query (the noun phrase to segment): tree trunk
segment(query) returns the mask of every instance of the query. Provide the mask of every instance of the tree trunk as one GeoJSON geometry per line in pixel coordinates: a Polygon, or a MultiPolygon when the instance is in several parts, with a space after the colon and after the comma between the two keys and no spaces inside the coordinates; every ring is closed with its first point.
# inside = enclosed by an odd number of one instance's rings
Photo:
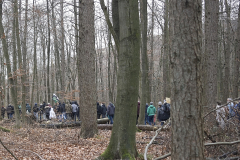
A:
{"type": "Polygon", "coordinates": [[[84,138],[89,138],[93,137],[97,132],[97,124],[96,105],[96,101],[97,101],[96,97],[97,93],[96,91],[95,70],[95,59],[96,55],[95,50],[95,44],[94,21],[94,0],[83,0],[78,4],[80,5],[79,12],[79,25],[80,23],[79,30],[79,49],[80,49],[78,57],[78,74],[79,84],[78,82],[80,92],[79,97],[79,101],[81,105],[80,108],[80,115],[82,123],[81,128],[80,136],[84,138]]]}
{"type": "Polygon", "coordinates": [[[226,25],[227,26],[226,31],[226,35],[224,39],[225,39],[225,46],[224,50],[225,60],[225,68],[224,73],[225,71],[224,80],[224,81],[225,86],[224,84],[223,96],[224,94],[223,98],[223,102],[222,100],[223,103],[226,102],[228,97],[229,97],[230,75],[230,42],[231,44],[230,39],[230,22],[231,24],[230,19],[230,8],[227,1],[225,0],[225,4],[227,17],[226,22],[227,22],[226,25]]]}
{"type": "Polygon", "coordinates": [[[142,71],[141,76],[141,97],[140,108],[139,119],[138,124],[144,124],[145,116],[145,111],[146,103],[150,101],[149,85],[148,72],[148,65],[147,46],[147,20],[148,22],[147,15],[147,0],[141,0],[140,6],[141,24],[141,36],[142,34],[141,43],[141,67],[142,71]]]}
{"type": "Polygon", "coordinates": [[[169,6],[168,0],[165,0],[164,7],[164,28],[163,45],[164,50],[163,55],[163,98],[170,97],[171,93],[170,82],[170,71],[169,54],[169,29],[168,25],[169,21],[169,17],[168,4],[169,6]]]}
{"type": "Polygon", "coordinates": [[[65,37],[64,30],[64,25],[63,21],[64,17],[63,10],[63,0],[61,0],[60,4],[61,2],[61,72],[62,74],[60,75],[62,80],[61,83],[61,98],[59,98],[63,101],[64,101],[65,89],[65,69],[66,65],[65,60],[64,42],[65,37]]]}
{"type": "Polygon", "coordinates": [[[240,4],[239,2],[238,18],[238,23],[236,36],[235,41],[235,54],[234,65],[235,63],[234,70],[234,75],[233,90],[233,98],[237,98],[238,97],[239,81],[239,71],[240,63],[239,65],[240,57],[240,4]]]}
{"type": "Polygon", "coordinates": [[[218,45],[218,23],[219,17],[218,19],[219,13],[219,1],[213,0],[205,0],[205,53],[207,64],[205,69],[204,70],[208,73],[206,74],[207,78],[206,88],[207,90],[206,95],[207,103],[208,107],[207,110],[215,108],[217,100],[217,75],[218,45]]]}
{"type": "Polygon", "coordinates": [[[12,72],[15,73],[12,75],[13,83],[11,89],[11,96],[14,107],[14,111],[16,122],[16,127],[19,128],[20,128],[20,117],[18,107],[17,89],[17,79],[18,75],[17,68],[17,53],[16,34],[18,34],[20,33],[17,33],[18,17],[18,2],[19,1],[15,0],[15,2],[13,2],[14,17],[13,18],[13,32],[12,36],[13,40],[12,45],[13,43],[13,68],[12,72]]]}
{"type": "MultiPolygon", "coordinates": [[[[54,9],[54,2],[53,0],[51,4],[52,10],[52,23],[54,30],[53,28],[54,40],[54,48],[55,56],[55,60],[56,64],[55,62],[56,76],[56,90],[58,91],[60,90],[59,85],[61,86],[62,82],[61,70],[62,65],[62,63],[60,67],[60,59],[59,48],[58,41],[57,32],[56,21],[54,9]],[[59,82],[60,80],[60,84],[59,82]]],[[[59,95],[61,95],[60,99],[62,98],[62,94],[59,95]]],[[[59,93],[61,93],[60,91],[59,93]]],[[[62,48],[61,49],[62,51],[62,48]]]]}
{"type": "Polygon", "coordinates": [[[201,95],[201,66],[201,46],[202,39],[201,35],[202,29],[202,4],[201,0],[192,1],[180,0],[169,0],[170,8],[170,22],[175,30],[170,30],[170,34],[172,34],[171,57],[171,77],[172,81],[171,98],[172,139],[171,150],[171,159],[197,160],[204,159],[203,138],[203,129],[201,95]]]}
{"type": "Polygon", "coordinates": [[[36,24],[35,19],[36,21],[35,12],[35,0],[33,0],[33,27],[34,31],[33,29],[34,34],[33,32],[34,36],[33,34],[34,47],[33,45],[34,49],[34,53],[33,60],[34,58],[33,74],[32,90],[31,102],[30,104],[32,107],[33,109],[34,103],[34,97],[36,97],[36,95],[34,95],[35,85],[36,83],[34,82],[38,79],[36,78],[37,76],[37,37],[36,28],[36,24]]]}
{"type": "Polygon", "coordinates": [[[47,95],[48,99],[45,100],[48,102],[50,102],[51,98],[50,87],[50,23],[49,10],[50,12],[49,8],[49,4],[48,0],[46,0],[47,4],[47,18],[48,34],[48,38],[47,53],[47,61],[48,59],[47,68],[47,85],[48,91],[47,95]]]}
{"type": "Polygon", "coordinates": [[[138,99],[139,76],[140,46],[139,16],[138,13],[138,0],[133,0],[131,1],[118,1],[119,9],[120,34],[119,40],[120,40],[118,60],[119,62],[118,76],[117,78],[118,82],[117,89],[117,98],[114,119],[114,123],[111,137],[110,142],[107,148],[103,154],[98,158],[103,159],[133,159],[137,157],[136,143],[135,138],[136,126],[135,128],[136,120],[136,114],[137,110],[136,103],[138,99]]]}

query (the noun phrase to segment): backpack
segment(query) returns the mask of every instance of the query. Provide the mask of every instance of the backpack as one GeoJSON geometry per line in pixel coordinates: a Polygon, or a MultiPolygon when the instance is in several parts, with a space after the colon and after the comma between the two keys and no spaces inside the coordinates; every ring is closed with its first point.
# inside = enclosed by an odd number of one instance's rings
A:
{"type": "Polygon", "coordinates": [[[164,103],[163,108],[163,110],[164,112],[169,114],[170,112],[170,104],[166,103],[164,103]]]}

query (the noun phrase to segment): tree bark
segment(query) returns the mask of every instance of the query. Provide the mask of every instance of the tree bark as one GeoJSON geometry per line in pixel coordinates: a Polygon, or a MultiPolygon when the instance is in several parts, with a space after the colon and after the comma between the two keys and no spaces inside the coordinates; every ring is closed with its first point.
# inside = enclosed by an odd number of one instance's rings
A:
{"type": "Polygon", "coordinates": [[[117,98],[115,111],[114,122],[112,133],[109,145],[103,154],[98,158],[103,159],[133,159],[137,157],[136,143],[135,138],[136,126],[135,128],[136,120],[136,114],[137,110],[136,103],[138,99],[139,75],[140,65],[139,67],[140,55],[140,36],[139,25],[138,4],[138,0],[134,0],[130,1],[118,1],[120,32],[119,43],[120,41],[118,58],[119,64],[118,74],[117,81],[118,79],[117,92],[117,98]]]}
{"type": "Polygon", "coordinates": [[[163,57],[163,98],[170,97],[171,93],[170,82],[170,71],[169,54],[169,29],[168,25],[169,21],[169,13],[168,9],[169,3],[168,1],[170,0],[165,0],[164,7],[164,28],[163,45],[163,50],[164,48],[163,57]]]}
{"type": "Polygon", "coordinates": [[[47,53],[47,61],[48,59],[47,68],[47,89],[48,87],[47,98],[49,99],[45,99],[48,101],[46,102],[50,102],[51,98],[50,87],[50,42],[51,44],[50,39],[51,41],[50,34],[50,22],[49,11],[50,13],[49,7],[49,3],[48,1],[50,0],[46,0],[47,4],[47,18],[48,38],[47,53]]]}
{"type": "Polygon", "coordinates": [[[239,81],[239,71],[240,63],[239,65],[240,57],[240,4],[239,2],[238,17],[238,23],[236,36],[235,41],[235,54],[234,65],[235,63],[234,70],[234,75],[233,90],[233,98],[234,98],[238,97],[239,81]]]}
{"type": "Polygon", "coordinates": [[[227,29],[226,27],[226,32],[225,36],[226,35],[224,39],[225,39],[225,46],[224,50],[225,62],[225,68],[224,72],[225,72],[224,78],[224,82],[225,86],[224,84],[223,95],[223,102],[226,102],[228,97],[229,97],[229,91],[230,87],[228,86],[230,86],[229,81],[230,83],[230,54],[231,56],[230,51],[230,22],[231,24],[230,19],[230,8],[227,1],[225,1],[226,12],[227,16],[226,23],[227,21],[226,25],[227,29]]]}
{"type": "Polygon", "coordinates": [[[95,70],[95,59],[96,55],[95,50],[95,44],[94,21],[94,0],[83,0],[80,2],[79,0],[79,22],[80,26],[79,27],[79,49],[78,62],[79,60],[78,67],[78,82],[80,93],[79,92],[80,111],[80,115],[82,123],[81,128],[80,136],[84,138],[89,138],[93,137],[97,132],[97,120],[96,101],[97,101],[96,97],[97,93],[96,91],[95,70]]]}
{"type": "Polygon", "coordinates": [[[172,35],[171,55],[171,78],[172,82],[171,97],[172,141],[171,146],[172,159],[193,160],[204,159],[203,138],[203,129],[201,95],[201,76],[200,78],[202,68],[201,67],[201,46],[202,38],[201,40],[202,24],[202,4],[201,0],[192,1],[180,0],[169,0],[170,8],[170,22],[175,30],[169,30],[172,35]]]}
{"type": "Polygon", "coordinates": [[[64,101],[65,89],[65,69],[66,65],[65,61],[65,57],[64,42],[65,36],[64,31],[65,33],[64,29],[64,25],[63,21],[64,17],[63,8],[63,0],[61,0],[60,4],[61,2],[61,72],[62,74],[60,75],[62,79],[61,88],[61,98],[59,98],[63,101],[64,101]]]}
{"type": "Polygon", "coordinates": [[[147,15],[147,0],[141,0],[140,6],[141,24],[141,36],[142,34],[141,43],[141,89],[141,97],[140,108],[139,119],[138,124],[144,124],[145,116],[145,111],[146,103],[149,102],[150,102],[149,84],[148,73],[149,70],[147,69],[149,68],[147,52],[147,20],[148,22],[147,15]]]}
{"type": "Polygon", "coordinates": [[[17,38],[16,34],[19,34],[17,33],[18,17],[18,1],[16,0],[13,3],[13,9],[14,13],[13,22],[13,31],[12,35],[13,41],[12,40],[13,50],[13,60],[12,64],[13,68],[12,72],[15,74],[12,74],[12,78],[13,82],[11,88],[11,96],[14,108],[15,113],[14,111],[16,122],[16,127],[19,128],[20,128],[20,117],[18,107],[17,87],[18,72],[17,69],[17,41],[16,43],[17,38]]]}
{"type": "MultiPolygon", "coordinates": [[[[205,0],[205,56],[207,56],[206,60],[207,62],[206,68],[204,70],[208,73],[206,74],[207,78],[207,83],[206,87],[207,91],[206,94],[207,104],[209,108],[213,109],[216,105],[217,99],[217,70],[218,50],[218,35],[219,5],[219,1],[217,0],[205,0]]],[[[206,109],[209,110],[208,108],[206,109]]]]}

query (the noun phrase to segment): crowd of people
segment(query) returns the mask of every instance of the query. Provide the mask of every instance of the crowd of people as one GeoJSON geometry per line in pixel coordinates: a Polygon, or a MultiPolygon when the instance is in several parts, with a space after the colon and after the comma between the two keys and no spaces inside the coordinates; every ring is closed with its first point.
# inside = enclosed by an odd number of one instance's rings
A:
{"type": "MultiPolygon", "coordinates": [[[[27,102],[26,107],[26,114],[33,114],[37,121],[40,120],[46,120],[57,119],[60,121],[62,121],[68,119],[74,119],[76,122],[76,119],[80,120],[79,111],[79,106],[77,102],[75,101],[65,104],[65,102],[62,103],[60,102],[53,106],[49,103],[47,103],[43,102],[43,103],[39,105],[36,102],[32,108],[27,102]]],[[[1,115],[4,120],[5,114],[6,111],[8,119],[12,119],[13,117],[14,112],[14,108],[10,103],[6,108],[3,106],[2,105],[1,111],[1,115]]],[[[22,109],[21,105],[18,106],[19,111],[20,115],[22,113],[22,109]]]]}
{"type": "Polygon", "coordinates": [[[105,105],[105,103],[101,103],[101,104],[100,106],[99,102],[97,102],[97,119],[104,118],[108,117],[110,121],[110,124],[113,124],[113,121],[115,112],[115,108],[114,104],[110,102],[107,108],[105,105]]]}
{"type": "Polygon", "coordinates": [[[228,120],[235,120],[239,122],[240,120],[240,101],[233,101],[232,98],[228,98],[227,101],[227,105],[221,106],[221,102],[219,101],[217,102],[216,111],[216,119],[219,125],[222,129],[224,129],[226,124],[224,123],[228,120]]]}

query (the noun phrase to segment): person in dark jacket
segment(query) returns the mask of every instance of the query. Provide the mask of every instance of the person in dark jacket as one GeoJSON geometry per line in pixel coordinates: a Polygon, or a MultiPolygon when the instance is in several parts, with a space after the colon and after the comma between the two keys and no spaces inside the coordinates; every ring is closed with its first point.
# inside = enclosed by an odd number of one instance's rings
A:
{"type": "Polygon", "coordinates": [[[12,119],[13,115],[12,117],[14,110],[13,106],[10,105],[12,104],[9,104],[6,110],[7,110],[7,113],[8,119],[12,119]]]}
{"type": "Polygon", "coordinates": [[[107,114],[109,117],[111,123],[109,124],[113,124],[113,120],[115,112],[115,106],[110,102],[107,109],[107,114]]]}
{"type": "Polygon", "coordinates": [[[76,102],[73,102],[72,105],[72,112],[75,123],[76,121],[76,119],[78,107],[76,104],[76,102]]]}
{"type": "Polygon", "coordinates": [[[36,102],[33,108],[33,111],[34,115],[36,118],[37,121],[38,119],[38,113],[39,109],[37,105],[37,104],[36,102]]]}
{"type": "Polygon", "coordinates": [[[66,119],[66,113],[65,102],[63,102],[61,106],[62,117],[63,117],[65,121],[66,119]]]}
{"type": "Polygon", "coordinates": [[[102,108],[99,104],[99,102],[97,102],[97,119],[100,119],[100,117],[102,113],[102,108]]]}
{"type": "Polygon", "coordinates": [[[170,117],[170,104],[165,101],[164,102],[164,103],[159,110],[160,112],[159,121],[161,121],[161,125],[165,124],[162,122],[165,121],[169,119],[170,117]]]}
{"type": "Polygon", "coordinates": [[[1,115],[4,120],[4,117],[6,109],[5,110],[4,106],[2,106],[1,111],[1,115]]]}
{"type": "Polygon", "coordinates": [[[49,115],[50,117],[50,112],[51,108],[50,107],[50,103],[48,103],[45,107],[45,111],[46,119],[49,120],[50,119],[49,115]]]}
{"type": "Polygon", "coordinates": [[[163,106],[162,108],[162,103],[160,100],[158,103],[157,116],[157,120],[162,123],[160,124],[163,125],[164,124],[163,120],[165,115],[164,116],[163,106]]]}
{"type": "Polygon", "coordinates": [[[26,111],[30,113],[31,113],[31,107],[27,102],[26,107],[26,111]]]}
{"type": "Polygon", "coordinates": [[[149,120],[147,112],[148,106],[149,108],[148,103],[146,103],[145,110],[145,126],[147,122],[149,125],[149,120]]]}
{"type": "Polygon", "coordinates": [[[102,103],[102,118],[105,118],[106,117],[107,107],[106,108],[105,103],[102,103]]]}

